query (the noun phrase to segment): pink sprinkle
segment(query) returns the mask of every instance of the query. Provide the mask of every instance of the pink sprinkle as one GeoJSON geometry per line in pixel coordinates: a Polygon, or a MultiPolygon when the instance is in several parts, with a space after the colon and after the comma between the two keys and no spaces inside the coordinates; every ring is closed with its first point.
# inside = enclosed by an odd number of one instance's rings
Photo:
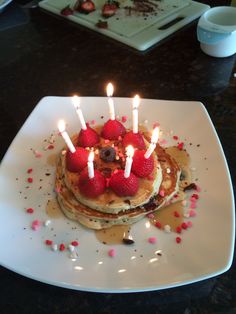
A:
{"type": "Polygon", "coordinates": [[[193,225],[191,221],[188,221],[187,224],[188,227],[192,227],[192,225],[193,225]]]}
{"type": "Polygon", "coordinates": [[[201,189],[197,184],[196,189],[197,192],[201,192],[201,189]]]}
{"type": "Polygon", "coordinates": [[[181,226],[185,231],[188,227],[187,223],[183,222],[181,226]]]}
{"type": "Polygon", "coordinates": [[[174,135],[173,138],[174,140],[178,140],[178,136],[174,135]]]}
{"type": "Polygon", "coordinates": [[[105,144],[109,143],[111,141],[108,139],[106,139],[104,140],[105,144]]]}
{"type": "Polygon", "coordinates": [[[55,191],[56,193],[60,193],[62,191],[61,187],[57,186],[59,187],[55,187],[55,191]]]}
{"type": "Polygon", "coordinates": [[[113,173],[116,174],[118,171],[118,169],[115,169],[113,173]]]}
{"type": "Polygon", "coordinates": [[[195,200],[199,199],[199,195],[195,193],[190,197],[197,199],[195,200]]]}
{"type": "Polygon", "coordinates": [[[179,150],[182,150],[184,145],[183,141],[182,143],[181,141],[177,146],[179,150]]]}
{"type": "Polygon", "coordinates": [[[148,240],[149,243],[154,244],[158,241],[157,240],[156,237],[149,237],[148,240]]]}
{"type": "Polygon", "coordinates": [[[189,213],[190,217],[195,217],[196,216],[196,212],[193,208],[189,213]]]}
{"type": "Polygon", "coordinates": [[[180,218],[180,215],[178,211],[174,211],[174,216],[178,218],[179,216],[180,218]]]}
{"type": "Polygon", "coordinates": [[[33,170],[34,169],[30,168],[27,170],[27,173],[31,173],[33,170]]]}
{"type": "Polygon", "coordinates": [[[73,241],[72,240],[71,245],[76,246],[80,245],[79,244],[79,242],[77,241],[73,241]]]}
{"type": "Polygon", "coordinates": [[[179,243],[177,244],[181,243],[182,239],[180,237],[176,237],[176,243],[179,243]]]}
{"type": "Polygon", "coordinates": [[[150,219],[153,219],[155,217],[154,214],[150,213],[146,216],[150,219]]]}
{"type": "Polygon", "coordinates": [[[91,120],[91,124],[93,125],[96,124],[96,120],[91,120]]]}
{"type": "Polygon", "coordinates": [[[29,208],[25,211],[27,211],[27,213],[31,214],[35,211],[34,210],[33,208],[29,208]]]}
{"type": "Polygon", "coordinates": [[[33,181],[33,177],[32,179],[31,177],[27,179],[28,183],[32,183],[33,181]]]}
{"type": "Polygon", "coordinates": [[[111,257],[115,257],[116,256],[116,252],[115,249],[111,249],[108,251],[108,255],[111,257]]]}
{"type": "Polygon", "coordinates": [[[161,223],[157,221],[155,224],[156,227],[160,229],[162,227],[161,223]]]}
{"type": "Polygon", "coordinates": [[[160,127],[160,123],[156,122],[154,122],[153,125],[153,129],[157,127],[160,127]]]}
{"type": "Polygon", "coordinates": [[[190,207],[191,209],[195,209],[196,207],[196,202],[191,202],[190,207]]]}
{"type": "Polygon", "coordinates": [[[122,139],[121,135],[120,137],[119,135],[118,140],[121,141],[122,139]]]}
{"type": "Polygon", "coordinates": [[[181,233],[182,232],[182,228],[183,227],[180,226],[176,227],[176,231],[177,233],[181,233]]]}
{"type": "Polygon", "coordinates": [[[31,226],[34,231],[36,231],[40,229],[41,224],[39,220],[35,220],[33,221],[31,226]]]}
{"type": "Polygon", "coordinates": [[[164,197],[165,195],[165,191],[163,190],[162,189],[159,193],[160,196],[164,197]]]}
{"type": "Polygon", "coordinates": [[[162,146],[163,145],[167,144],[167,140],[165,139],[160,139],[159,142],[162,146]]]}
{"type": "Polygon", "coordinates": [[[127,116],[122,116],[121,122],[122,121],[124,124],[127,120],[127,116]]]}
{"type": "Polygon", "coordinates": [[[193,204],[194,203],[198,200],[194,197],[192,196],[191,195],[190,200],[193,204]]]}

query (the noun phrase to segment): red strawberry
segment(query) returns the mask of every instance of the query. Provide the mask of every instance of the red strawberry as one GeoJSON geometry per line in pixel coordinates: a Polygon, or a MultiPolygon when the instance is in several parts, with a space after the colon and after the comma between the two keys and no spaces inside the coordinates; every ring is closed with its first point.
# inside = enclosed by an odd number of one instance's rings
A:
{"type": "Polygon", "coordinates": [[[68,150],[66,154],[66,167],[68,171],[75,172],[79,172],[83,170],[87,165],[88,158],[89,152],[84,148],[80,147],[76,147],[76,151],[73,153],[72,153],[68,150]]]}
{"type": "Polygon", "coordinates": [[[141,149],[145,149],[146,148],[145,143],[143,137],[140,133],[134,133],[131,131],[127,133],[126,133],[123,139],[123,146],[126,147],[129,145],[131,145],[135,148],[141,149]]]}
{"type": "Polygon", "coordinates": [[[95,198],[100,195],[104,193],[106,185],[106,182],[104,177],[99,171],[95,169],[94,172],[94,177],[90,179],[88,176],[88,170],[86,167],[81,173],[79,180],[79,188],[81,193],[85,196],[91,198],[95,198]]]}
{"type": "Polygon", "coordinates": [[[129,177],[127,178],[124,177],[124,170],[119,170],[119,171],[113,174],[110,180],[109,185],[114,192],[119,196],[132,196],[136,194],[138,190],[139,185],[138,180],[138,178],[131,172],[129,177]]]}
{"type": "Polygon", "coordinates": [[[84,0],[86,1],[82,2],[79,8],[79,11],[83,13],[87,13],[87,14],[95,10],[95,4],[90,0],[84,0]]]}
{"type": "Polygon", "coordinates": [[[133,157],[132,170],[133,173],[139,177],[146,177],[150,175],[153,172],[154,168],[154,160],[152,155],[148,158],[146,159],[144,156],[146,151],[144,150],[136,150],[133,157]]]}
{"type": "Polygon", "coordinates": [[[102,16],[107,18],[113,16],[116,12],[118,7],[117,7],[116,3],[112,2],[107,2],[109,3],[105,3],[102,9],[102,16]]]}
{"type": "Polygon", "coordinates": [[[73,10],[71,9],[69,5],[67,6],[66,7],[62,9],[60,13],[62,14],[60,15],[67,16],[72,15],[73,14],[73,10]]]}
{"type": "Polygon", "coordinates": [[[104,125],[102,131],[102,137],[106,139],[113,140],[117,140],[119,137],[124,135],[126,131],[125,127],[117,120],[113,120],[109,119],[104,125]]]}
{"type": "Polygon", "coordinates": [[[87,147],[92,147],[99,142],[99,137],[95,130],[87,126],[87,129],[85,130],[81,129],[81,130],[78,137],[78,146],[87,147]]]}

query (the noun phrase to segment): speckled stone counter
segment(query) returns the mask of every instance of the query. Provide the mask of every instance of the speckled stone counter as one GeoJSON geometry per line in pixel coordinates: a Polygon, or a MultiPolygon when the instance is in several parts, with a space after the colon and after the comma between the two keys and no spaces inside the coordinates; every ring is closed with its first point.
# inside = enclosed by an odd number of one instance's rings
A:
{"type": "MultiPolygon", "coordinates": [[[[116,87],[116,96],[129,97],[138,92],[144,98],[201,101],[206,107],[216,128],[226,156],[234,185],[236,172],[235,162],[236,116],[236,78],[235,55],[224,59],[213,58],[206,55],[200,50],[196,35],[196,22],[186,27],[144,53],[140,53],[126,46],[81,27],[76,27],[65,21],[47,14],[36,8],[27,8],[14,1],[0,16],[0,103],[1,107],[0,128],[1,158],[3,157],[9,145],[27,117],[41,98],[48,95],[66,96],[79,91],[81,96],[104,96],[104,87],[108,81],[112,80],[116,87]]],[[[97,294],[63,289],[34,281],[14,273],[2,267],[0,269],[0,287],[1,291],[0,304],[0,313],[139,313],[143,312],[152,313],[236,313],[236,265],[234,260],[231,269],[218,277],[182,287],[150,292],[125,294],[97,294]]],[[[230,1],[200,1],[213,5],[229,5],[230,1]]]]}

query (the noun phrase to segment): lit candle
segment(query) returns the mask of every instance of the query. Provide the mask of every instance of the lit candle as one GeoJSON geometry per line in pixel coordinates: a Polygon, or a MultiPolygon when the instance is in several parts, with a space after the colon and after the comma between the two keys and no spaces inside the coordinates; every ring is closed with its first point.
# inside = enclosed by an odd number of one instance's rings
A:
{"type": "Polygon", "coordinates": [[[144,156],[147,160],[149,158],[156,147],[156,144],[158,140],[159,136],[159,127],[155,127],[152,134],[151,140],[151,144],[150,144],[148,149],[145,154],[144,156]]]}
{"type": "Polygon", "coordinates": [[[140,98],[137,94],[133,99],[133,133],[138,133],[138,109],[140,101],[140,98]]]}
{"type": "Polygon", "coordinates": [[[110,118],[111,120],[115,120],[115,113],[114,106],[114,102],[112,98],[114,90],[113,86],[110,82],[107,86],[106,90],[107,92],[108,101],[109,107],[109,112],[110,118]]]}
{"type": "Polygon", "coordinates": [[[81,128],[84,130],[88,129],[87,128],[83,115],[82,111],[80,107],[80,98],[76,95],[72,97],[72,102],[75,108],[79,118],[81,124],[81,128]]]}
{"type": "Polygon", "coordinates": [[[71,153],[74,153],[76,150],[69,136],[65,130],[65,124],[64,120],[59,120],[58,124],[58,128],[60,133],[65,141],[71,153]]]}
{"type": "Polygon", "coordinates": [[[127,145],[126,152],[127,156],[126,161],[124,175],[125,178],[128,178],[130,175],[133,159],[134,152],[134,148],[130,145],[128,147],[127,145]]]}
{"type": "Polygon", "coordinates": [[[87,165],[88,167],[88,175],[90,179],[94,178],[94,166],[93,162],[94,158],[94,152],[92,151],[89,153],[87,165]]]}

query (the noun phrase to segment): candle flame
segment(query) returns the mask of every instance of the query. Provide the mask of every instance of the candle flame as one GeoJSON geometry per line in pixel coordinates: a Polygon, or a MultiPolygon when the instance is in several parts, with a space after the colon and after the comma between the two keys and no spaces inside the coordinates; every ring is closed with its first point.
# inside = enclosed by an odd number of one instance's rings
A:
{"type": "Polygon", "coordinates": [[[76,95],[75,94],[72,98],[72,102],[75,108],[78,109],[80,106],[80,97],[79,97],[76,95]]]}
{"type": "Polygon", "coordinates": [[[151,139],[151,143],[152,143],[156,144],[158,140],[159,136],[159,127],[155,127],[153,131],[151,139]]]}
{"type": "Polygon", "coordinates": [[[106,92],[107,90],[107,95],[108,97],[112,97],[113,95],[114,89],[112,83],[110,83],[107,85],[106,92]]]}
{"type": "Polygon", "coordinates": [[[139,95],[135,95],[133,99],[133,109],[137,109],[138,108],[140,103],[140,99],[139,95]]]}
{"type": "Polygon", "coordinates": [[[134,154],[134,149],[132,145],[128,145],[126,148],[126,153],[127,157],[132,158],[134,154]]]}
{"type": "Polygon", "coordinates": [[[92,150],[89,154],[88,158],[88,162],[93,162],[94,158],[94,153],[92,150]]]}
{"type": "Polygon", "coordinates": [[[64,132],[65,130],[65,124],[64,120],[59,120],[58,123],[58,129],[60,133],[64,132]]]}

